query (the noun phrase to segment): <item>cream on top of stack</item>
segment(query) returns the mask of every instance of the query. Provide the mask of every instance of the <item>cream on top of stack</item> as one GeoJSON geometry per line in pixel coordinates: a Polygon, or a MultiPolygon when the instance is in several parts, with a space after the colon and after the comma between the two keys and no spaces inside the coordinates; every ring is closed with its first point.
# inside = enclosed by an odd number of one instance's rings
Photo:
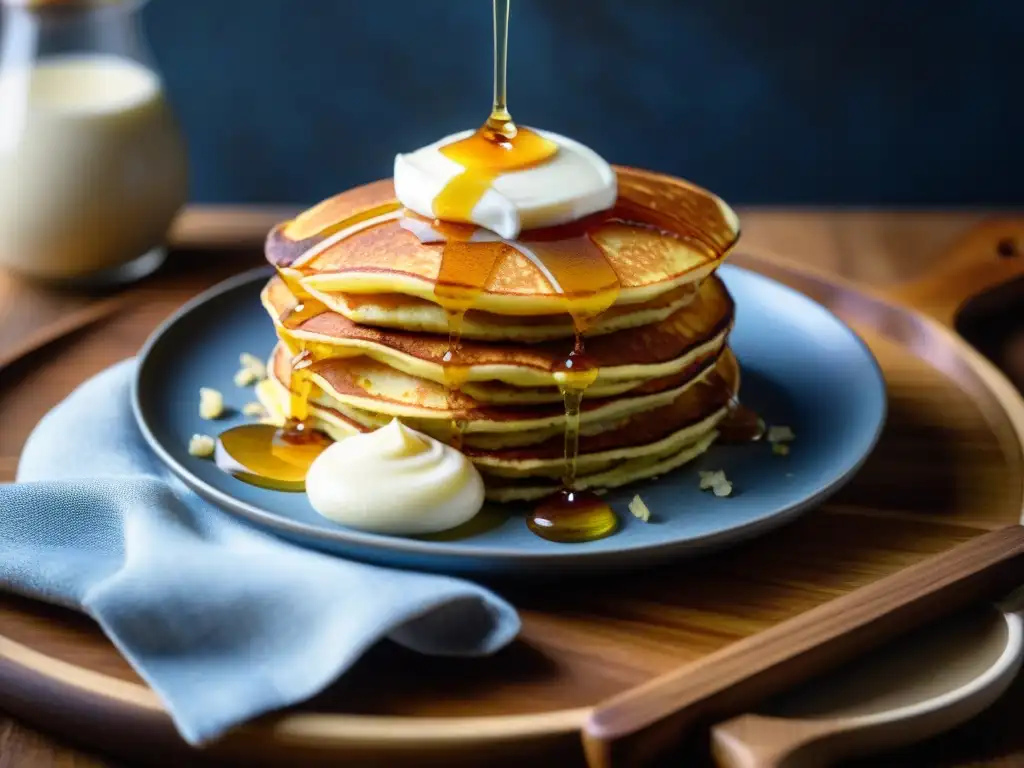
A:
{"type": "MultiPolygon", "coordinates": [[[[500,501],[540,498],[560,488],[565,412],[553,373],[572,349],[573,326],[549,278],[511,244],[467,314],[457,358],[462,383],[458,392],[446,392],[444,356],[448,350],[447,315],[432,295],[444,244],[427,242],[410,230],[405,212],[393,202],[391,184],[380,182],[343,193],[276,229],[268,236],[267,257],[279,270],[261,296],[282,340],[270,361],[271,378],[259,389],[262,401],[280,420],[288,415],[292,354],[304,348],[313,351],[311,414],[314,424],[336,439],[377,428],[396,416],[412,427],[444,440],[452,438],[452,420],[460,421],[464,449],[484,475],[489,498],[500,501]],[[305,297],[322,301],[323,311],[287,327],[285,321],[305,297]]],[[[735,216],[718,198],[678,180],[639,171],[619,170],[619,218],[600,225],[591,235],[622,285],[613,305],[586,330],[586,350],[600,372],[583,400],[577,488],[612,487],[664,472],[701,454],[716,438],[715,428],[738,391],[740,370],[726,345],[734,314],[732,299],[713,273],[739,236],[735,216]]]]}

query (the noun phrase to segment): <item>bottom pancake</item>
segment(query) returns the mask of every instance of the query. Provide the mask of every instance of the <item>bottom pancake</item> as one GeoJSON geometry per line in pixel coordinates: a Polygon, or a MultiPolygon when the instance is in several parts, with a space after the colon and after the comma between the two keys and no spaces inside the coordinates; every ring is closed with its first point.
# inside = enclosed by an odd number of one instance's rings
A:
{"type": "MultiPolygon", "coordinates": [[[[578,474],[575,485],[578,490],[612,489],[637,481],[655,477],[677,468],[697,458],[707,451],[718,436],[718,431],[711,427],[702,433],[698,431],[677,441],[669,441],[649,455],[638,455],[632,458],[627,455],[601,459],[592,474],[578,474]]],[[[494,474],[474,460],[485,481],[485,494],[488,501],[502,503],[540,500],[560,490],[561,484],[556,478],[543,476],[509,477],[494,474]]],[[[358,433],[372,430],[349,420],[332,410],[313,405],[310,409],[309,423],[335,440],[341,440],[358,433]]],[[[284,423],[283,406],[288,393],[268,378],[257,387],[257,394],[269,414],[268,421],[280,425],[284,423]]],[[[711,419],[717,422],[720,417],[711,419]]]]}
{"type": "MultiPolygon", "coordinates": [[[[696,440],[681,446],[677,446],[659,455],[623,461],[607,468],[602,472],[578,477],[575,485],[577,490],[612,489],[634,482],[659,476],[696,459],[708,450],[718,436],[718,431],[712,430],[696,440]]],[[[487,500],[498,502],[532,501],[542,499],[561,490],[560,482],[546,482],[541,478],[531,478],[527,480],[511,481],[506,478],[494,478],[484,473],[487,500]]]]}

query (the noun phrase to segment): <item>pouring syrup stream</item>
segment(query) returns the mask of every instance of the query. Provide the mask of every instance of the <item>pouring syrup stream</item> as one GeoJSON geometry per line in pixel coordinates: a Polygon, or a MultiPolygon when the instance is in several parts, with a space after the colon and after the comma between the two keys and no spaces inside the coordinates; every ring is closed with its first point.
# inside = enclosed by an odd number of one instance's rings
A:
{"type": "MultiPolygon", "coordinates": [[[[448,229],[434,294],[448,315],[449,346],[444,358],[446,387],[451,394],[467,380],[472,362],[459,360],[462,325],[466,315],[503,260],[516,252],[513,246],[499,242],[470,242],[472,227],[463,232],[442,220],[468,221],[474,207],[502,173],[526,169],[549,161],[557,151],[557,145],[529,129],[516,126],[507,103],[507,53],[510,0],[493,0],[494,26],[494,81],[492,110],[486,122],[473,135],[440,148],[442,153],[464,167],[433,201],[436,225],[448,229]]],[[[615,302],[619,280],[585,230],[550,233],[537,239],[526,232],[522,237],[553,279],[552,289],[561,295],[566,312],[573,317],[575,333],[574,348],[554,374],[564,398],[566,427],[562,491],[538,506],[527,518],[527,525],[535,534],[554,541],[581,541],[608,535],[617,528],[617,518],[609,506],[592,494],[575,490],[579,441],[580,410],[585,390],[595,381],[600,371],[585,358],[583,334],[587,323],[615,302]]],[[[455,434],[459,433],[457,415],[455,434]]]]}

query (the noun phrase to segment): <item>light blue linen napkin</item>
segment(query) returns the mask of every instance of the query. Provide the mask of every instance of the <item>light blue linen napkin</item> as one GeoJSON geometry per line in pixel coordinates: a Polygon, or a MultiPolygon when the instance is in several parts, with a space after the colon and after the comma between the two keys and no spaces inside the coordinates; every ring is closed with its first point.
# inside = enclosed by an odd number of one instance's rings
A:
{"type": "Polygon", "coordinates": [[[79,610],[93,617],[133,667],[162,698],[183,737],[195,746],[214,739],[232,726],[257,715],[310,698],[347,670],[372,645],[385,638],[425,654],[474,656],[492,653],[516,637],[520,621],[511,605],[472,583],[445,577],[390,570],[347,561],[299,548],[241,524],[192,493],[151,454],[137,429],[129,405],[129,390],[136,365],[130,359],[92,378],[44,418],[27,441],[16,484],[0,486],[0,588],[79,610]]]}

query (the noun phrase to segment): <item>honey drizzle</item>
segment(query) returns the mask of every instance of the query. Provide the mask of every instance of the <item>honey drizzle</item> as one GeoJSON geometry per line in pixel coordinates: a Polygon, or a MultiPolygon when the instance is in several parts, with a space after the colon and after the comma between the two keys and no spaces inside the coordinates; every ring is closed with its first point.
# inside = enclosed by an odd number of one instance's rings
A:
{"type": "Polygon", "coordinates": [[[440,147],[439,152],[463,167],[463,171],[452,179],[435,198],[432,205],[434,214],[441,221],[469,222],[474,208],[498,176],[503,173],[538,166],[551,159],[557,152],[557,145],[529,129],[516,126],[508,109],[507,100],[507,43],[510,0],[493,0],[494,34],[494,64],[493,77],[494,83],[492,109],[485,123],[469,137],[440,147]]]}
{"type": "Polygon", "coordinates": [[[507,46],[510,11],[510,0],[494,0],[493,11],[494,88],[491,114],[487,121],[487,126],[493,131],[509,137],[514,137],[517,129],[507,108],[507,46]]]}
{"type": "Polygon", "coordinates": [[[431,204],[438,219],[433,226],[446,235],[434,295],[447,314],[449,342],[444,358],[444,380],[451,406],[453,393],[466,381],[470,368],[458,361],[464,319],[506,255],[522,247],[546,273],[553,293],[562,297],[565,310],[573,319],[576,340],[572,352],[553,374],[562,393],[565,409],[563,491],[557,502],[538,506],[549,517],[536,517],[537,509],[528,520],[529,527],[537,534],[553,540],[580,541],[580,530],[588,531],[584,539],[607,535],[618,525],[614,512],[594,495],[575,492],[581,402],[587,388],[598,378],[599,370],[586,359],[583,338],[587,325],[616,301],[620,281],[604,255],[590,237],[585,221],[582,226],[525,232],[516,248],[499,242],[471,242],[473,228],[444,222],[469,222],[473,210],[500,174],[542,165],[557,152],[557,146],[533,131],[516,126],[507,107],[506,86],[509,0],[494,0],[494,97],[491,113],[484,125],[471,136],[441,147],[439,151],[463,167],[463,171],[452,178],[431,204]],[[593,524],[580,524],[580,515],[594,517],[593,524]]]}
{"type": "Polygon", "coordinates": [[[471,367],[458,362],[464,318],[510,248],[501,242],[470,242],[476,227],[470,224],[472,212],[500,173],[536,166],[550,159],[558,149],[554,143],[525,128],[517,128],[508,113],[506,95],[507,39],[509,0],[494,0],[494,99],[491,113],[484,125],[470,136],[441,147],[440,152],[463,167],[463,171],[450,180],[431,203],[436,218],[434,228],[446,237],[434,290],[436,299],[446,312],[449,338],[447,350],[443,358],[444,382],[452,415],[452,433],[454,446],[461,447],[464,421],[456,411],[454,397],[468,378],[471,367]]]}
{"type": "Polygon", "coordinates": [[[705,384],[709,387],[716,406],[728,408],[726,415],[717,426],[718,435],[717,442],[725,444],[737,444],[755,442],[763,438],[767,430],[766,423],[757,412],[740,402],[728,381],[719,372],[711,372],[705,380],[705,384]]]}
{"type": "Polygon", "coordinates": [[[452,445],[461,450],[465,422],[458,410],[455,396],[468,379],[472,366],[457,363],[466,312],[472,308],[504,253],[504,246],[499,243],[471,243],[470,238],[475,230],[473,226],[437,221],[433,226],[446,237],[434,293],[437,301],[447,313],[448,347],[442,360],[444,382],[451,419],[452,445]]]}
{"type": "Polygon", "coordinates": [[[557,152],[557,145],[528,128],[516,126],[510,122],[512,134],[506,135],[491,128],[489,121],[470,136],[439,148],[440,153],[464,167],[463,171],[452,178],[433,201],[432,208],[435,216],[440,220],[451,222],[470,222],[473,210],[500,174],[538,166],[548,161],[557,152]]]}
{"type": "MultiPolygon", "coordinates": [[[[279,336],[292,354],[290,366],[288,418],[282,428],[264,424],[244,424],[225,431],[218,438],[214,459],[220,468],[242,481],[261,487],[284,491],[304,491],[306,473],[316,458],[330,443],[330,439],[310,426],[309,401],[314,385],[312,378],[314,363],[331,356],[332,351],[329,345],[304,339],[295,333],[306,321],[328,310],[327,306],[310,294],[301,283],[301,276],[310,272],[309,267],[294,265],[278,267],[278,275],[298,302],[282,315],[279,336]]],[[[370,209],[333,223],[322,221],[316,222],[320,234],[340,233],[379,215],[398,209],[396,204],[390,204],[370,209]]]]}
{"type": "Polygon", "coordinates": [[[766,433],[766,425],[763,419],[754,411],[734,398],[730,403],[728,414],[717,426],[719,443],[732,444],[755,442],[761,439],[766,433]]]}
{"type": "Polygon", "coordinates": [[[315,458],[326,448],[330,441],[324,436],[312,431],[308,434],[290,432],[267,424],[246,424],[226,430],[218,438],[215,454],[217,466],[237,478],[253,485],[276,490],[297,492],[304,490],[305,475],[315,458]]]}

